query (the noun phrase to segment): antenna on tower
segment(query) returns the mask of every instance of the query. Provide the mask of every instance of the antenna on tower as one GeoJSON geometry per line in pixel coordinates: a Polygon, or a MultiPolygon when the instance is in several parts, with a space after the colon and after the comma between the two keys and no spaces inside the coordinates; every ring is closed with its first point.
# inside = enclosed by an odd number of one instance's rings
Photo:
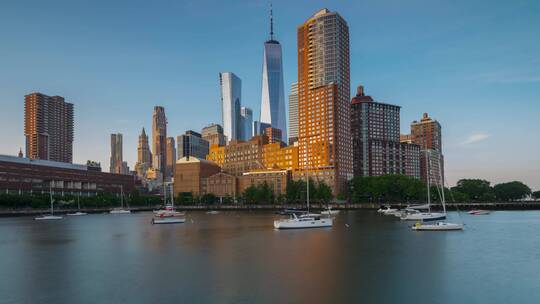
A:
{"type": "Polygon", "coordinates": [[[270,0],[270,40],[273,40],[273,16],[272,7],[272,3],[270,0]]]}

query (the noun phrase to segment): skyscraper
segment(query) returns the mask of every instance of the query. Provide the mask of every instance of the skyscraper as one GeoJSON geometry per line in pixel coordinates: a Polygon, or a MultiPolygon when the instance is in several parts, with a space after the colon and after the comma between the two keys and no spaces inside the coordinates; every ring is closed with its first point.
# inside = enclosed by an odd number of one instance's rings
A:
{"type": "Polygon", "coordinates": [[[291,84],[291,90],[289,96],[289,122],[288,127],[289,139],[289,143],[291,143],[298,140],[298,83],[296,82],[291,84]]]}
{"type": "Polygon", "coordinates": [[[269,124],[273,127],[282,130],[282,141],[286,141],[286,122],[283,73],[282,60],[282,51],[280,43],[274,39],[273,26],[273,20],[272,9],[270,9],[270,39],[264,43],[263,61],[262,82],[261,105],[260,122],[269,124]]]}
{"type": "Polygon", "coordinates": [[[167,176],[166,167],[167,162],[166,159],[166,140],[167,134],[166,129],[167,121],[164,108],[161,106],[155,106],[153,115],[152,136],[153,155],[153,159],[152,164],[154,169],[158,170],[165,176],[167,176]]]}
{"type": "Polygon", "coordinates": [[[298,27],[298,90],[299,156],[300,168],[309,168],[311,177],[325,180],[333,189],[335,193],[345,192],[346,182],[353,177],[352,143],[350,133],[350,99],[349,46],[349,32],[347,22],[337,13],[323,8],[298,27]]]}
{"type": "Polygon", "coordinates": [[[222,123],[224,131],[224,135],[227,137],[227,141],[240,139],[241,127],[240,119],[241,97],[241,80],[234,73],[228,72],[223,72],[219,74],[220,78],[222,115],[222,123]]]}
{"type": "Polygon", "coordinates": [[[246,141],[250,139],[253,135],[252,133],[253,125],[253,117],[252,110],[249,108],[245,107],[241,107],[241,128],[242,134],[241,139],[246,141]]]}
{"type": "Polygon", "coordinates": [[[174,169],[176,161],[176,150],[175,141],[173,137],[167,137],[166,142],[166,157],[167,169],[166,171],[169,176],[172,176],[174,173],[174,169]]]}
{"type": "Polygon", "coordinates": [[[177,140],[178,150],[177,148],[178,157],[176,158],[180,159],[184,157],[193,156],[204,160],[209,152],[209,144],[206,140],[201,137],[201,134],[191,130],[187,130],[184,135],[177,136],[177,140]]]}
{"type": "Polygon", "coordinates": [[[442,152],[442,129],[439,122],[429,117],[427,113],[424,113],[422,119],[419,121],[413,121],[411,124],[411,129],[410,140],[414,143],[419,145],[422,151],[420,158],[421,177],[424,182],[427,182],[428,174],[430,177],[430,182],[433,184],[443,184],[445,180],[440,178],[444,176],[444,158],[442,152]],[[428,166],[430,172],[428,173],[428,166]]]}
{"type": "Polygon", "coordinates": [[[152,156],[149,145],[148,137],[146,133],[144,128],[139,136],[138,147],[138,160],[135,169],[139,177],[144,178],[147,170],[151,167],[152,163],[152,156]]]}
{"type": "Polygon", "coordinates": [[[123,174],[126,172],[122,172],[123,164],[123,141],[122,134],[118,133],[119,134],[111,134],[110,139],[111,152],[110,161],[110,166],[109,173],[123,174]]]}
{"type": "Polygon", "coordinates": [[[65,102],[64,98],[60,96],[49,96],[39,93],[32,93],[25,96],[25,127],[24,131],[26,140],[26,155],[28,158],[49,160],[62,162],[71,163],[73,158],[73,104],[65,102]]]}
{"type": "Polygon", "coordinates": [[[224,134],[223,133],[223,129],[221,125],[217,124],[212,124],[202,129],[202,138],[207,141],[208,141],[210,146],[213,145],[217,145],[222,146],[226,143],[224,134]]]}
{"type": "Polygon", "coordinates": [[[355,176],[379,176],[387,174],[404,174],[416,178],[420,178],[419,155],[420,150],[418,145],[400,142],[400,106],[374,101],[371,97],[364,94],[364,87],[358,86],[356,96],[352,98],[351,105],[351,130],[353,142],[353,167],[355,176]]]}

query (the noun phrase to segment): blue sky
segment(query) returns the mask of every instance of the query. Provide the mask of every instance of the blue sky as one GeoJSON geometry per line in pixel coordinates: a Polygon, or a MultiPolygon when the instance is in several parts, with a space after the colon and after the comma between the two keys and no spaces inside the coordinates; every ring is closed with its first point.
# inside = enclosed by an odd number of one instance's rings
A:
{"type": "MultiPolygon", "coordinates": [[[[124,157],[132,168],[136,160],[137,136],[143,126],[150,130],[153,105],[165,105],[170,136],[176,136],[189,129],[199,130],[211,122],[220,122],[218,75],[219,71],[233,71],[243,80],[243,104],[254,109],[255,117],[259,112],[263,43],[268,36],[268,1],[102,1],[25,1],[0,2],[0,154],[16,154],[24,145],[23,122],[23,99],[25,94],[36,91],[51,95],[61,95],[75,104],[75,129],[74,162],[84,162],[88,159],[100,161],[106,171],[109,161],[109,133],[124,133],[124,157]]],[[[286,89],[297,78],[296,27],[320,8],[326,7],[341,14],[349,23],[351,47],[351,92],[357,84],[365,85],[367,93],[380,101],[401,105],[401,133],[408,132],[410,123],[426,112],[443,124],[443,145],[447,178],[452,184],[461,177],[481,177],[496,183],[509,180],[522,180],[535,189],[540,187],[540,1],[439,1],[435,0],[385,1],[301,1],[274,1],[275,33],[283,48],[286,89]]]]}

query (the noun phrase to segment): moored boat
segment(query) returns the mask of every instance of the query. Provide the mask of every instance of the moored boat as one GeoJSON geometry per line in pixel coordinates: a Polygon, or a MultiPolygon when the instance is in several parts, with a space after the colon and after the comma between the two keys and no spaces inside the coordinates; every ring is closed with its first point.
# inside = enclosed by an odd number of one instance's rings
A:
{"type": "Polygon", "coordinates": [[[474,215],[487,215],[491,213],[489,210],[471,210],[467,212],[469,213],[467,214],[474,215]]]}
{"type": "Polygon", "coordinates": [[[310,214],[298,216],[296,214],[292,214],[291,218],[287,219],[277,220],[274,221],[274,227],[277,229],[294,229],[313,228],[317,228],[332,227],[334,221],[330,218],[321,218],[320,215],[316,217],[316,214],[310,214]]]}
{"type": "Polygon", "coordinates": [[[52,187],[50,182],[50,192],[49,190],[50,198],[50,214],[46,215],[42,215],[34,218],[34,220],[60,220],[64,218],[61,216],[55,216],[54,213],[54,201],[52,195],[52,187]]]}
{"type": "Polygon", "coordinates": [[[412,229],[416,231],[450,231],[463,230],[464,228],[463,224],[451,223],[443,222],[439,222],[432,224],[426,224],[419,222],[416,223],[416,224],[412,226],[412,229]]]}

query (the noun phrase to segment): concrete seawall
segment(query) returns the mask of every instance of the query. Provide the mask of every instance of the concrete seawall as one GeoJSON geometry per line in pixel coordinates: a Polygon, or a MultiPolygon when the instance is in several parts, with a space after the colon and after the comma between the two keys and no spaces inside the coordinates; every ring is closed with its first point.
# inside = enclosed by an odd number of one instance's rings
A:
{"type": "MultiPolygon", "coordinates": [[[[237,211],[244,210],[277,210],[297,208],[301,209],[305,208],[305,204],[286,204],[236,205],[180,205],[175,207],[179,210],[191,211],[222,210],[237,211]]],[[[460,210],[482,209],[495,210],[540,210],[540,201],[530,201],[528,202],[504,202],[482,203],[475,203],[457,204],[453,203],[447,204],[447,210],[460,210]]],[[[0,209],[0,217],[21,216],[28,216],[48,213],[50,209],[0,209]]],[[[343,203],[339,204],[331,204],[332,209],[347,210],[374,210],[380,208],[381,204],[354,204],[343,203]]],[[[151,211],[161,207],[157,205],[155,206],[131,207],[129,209],[135,212],[151,211]]],[[[84,208],[80,210],[89,213],[106,213],[112,208],[84,208]]],[[[73,209],[57,209],[54,213],[62,214],[77,211],[73,209]]],[[[310,207],[315,210],[326,208],[326,205],[314,203],[310,207]]],[[[402,209],[407,206],[407,204],[394,203],[389,205],[402,209]]],[[[437,210],[441,209],[441,204],[432,204],[433,209],[437,210]]]]}

